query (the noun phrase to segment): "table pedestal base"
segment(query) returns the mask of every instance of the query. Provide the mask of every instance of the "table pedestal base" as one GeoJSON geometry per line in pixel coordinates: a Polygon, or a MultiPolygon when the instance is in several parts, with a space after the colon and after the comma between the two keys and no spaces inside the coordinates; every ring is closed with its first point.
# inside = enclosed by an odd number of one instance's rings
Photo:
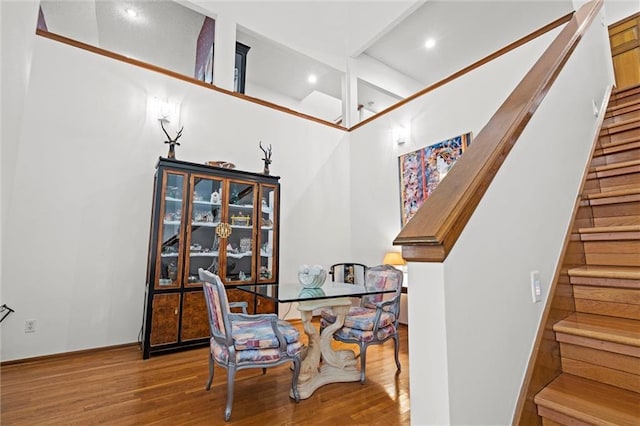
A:
{"type": "Polygon", "coordinates": [[[354,352],[350,350],[334,350],[331,346],[333,333],[343,326],[345,317],[351,305],[350,298],[337,298],[339,299],[312,300],[299,303],[298,309],[301,313],[301,317],[305,332],[310,340],[303,357],[298,383],[298,389],[301,399],[309,398],[315,390],[324,385],[331,383],[360,381],[360,371],[358,370],[354,352]],[[323,307],[331,307],[336,316],[336,321],[319,333],[317,328],[311,322],[313,310],[323,307]]]}

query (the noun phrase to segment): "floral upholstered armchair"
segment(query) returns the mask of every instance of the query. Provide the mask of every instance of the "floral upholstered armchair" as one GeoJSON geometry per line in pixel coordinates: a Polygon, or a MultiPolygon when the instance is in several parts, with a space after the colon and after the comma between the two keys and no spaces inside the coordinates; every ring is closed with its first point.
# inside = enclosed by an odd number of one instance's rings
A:
{"type": "Polygon", "coordinates": [[[214,363],[227,370],[227,402],[225,410],[225,421],[230,420],[233,401],[235,371],[248,368],[263,368],[263,373],[268,368],[288,362],[293,362],[293,371],[290,395],[298,402],[299,398],[297,384],[300,368],[302,344],[299,340],[300,335],[297,329],[285,321],[280,321],[275,314],[252,315],[231,313],[224,286],[219,277],[206,270],[199,269],[199,277],[202,282],[209,318],[211,332],[209,358],[209,378],[205,388],[209,390],[213,381],[214,363]]]}
{"type": "MultiPolygon", "coordinates": [[[[365,276],[365,286],[380,289],[393,289],[395,292],[376,294],[362,297],[360,306],[350,308],[345,318],[343,327],[334,332],[334,338],[341,342],[358,344],[360,348],[361,370],[361,383],[365,384],[366,353],[367,347],[372,344],[380,344],[390,339],[394,339],[395,347],[395,361],[397,369],[400,370],[398,325],[402,284],[403,272],[389,265],[382,265],[374,267],[367,268],[365,276]]],[[[325,328],[336,321],[336,316],[330,309],[326,309],[321,312],[321,328],[325,328]]]]}

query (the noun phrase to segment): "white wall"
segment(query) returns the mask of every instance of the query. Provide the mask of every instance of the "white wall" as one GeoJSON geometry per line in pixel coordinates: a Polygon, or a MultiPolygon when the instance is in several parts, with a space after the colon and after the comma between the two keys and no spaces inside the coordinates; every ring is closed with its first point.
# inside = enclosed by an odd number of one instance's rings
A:
{"type": "Polygon", "coordinates": [[[16,155],[12,189],[15,197],[2,203],[8,203],[3,242],[8,249],[3,251],[2,301],[17,311],[2,323],[2,361],[136,341],[141,326],[154,166],[160,155],[166,155],[165,137],[156,121],[146,113],[149,96],[167,97],[182,102],[181,120],[185,128],[176,157],[188,161],[227,160],[235,163],[240,170],[263,170],[258,141],[273,145],[272,175],[281,175],[281,211],[280,278],[294,281],[299,263],[329,263],[350,253],[348,212],[349,199],[348,136],[345,132],[305,120],[45,39],[32,35],[35,46],[16,155]],[[24,320],[37,319],[37,333],[24,334],[24,320]],[[334,209],[327,202],[346,207],[334,209]]]}
{"type": "MultiPolygon", "coordinates": [[[[545,295],[552,277],[594,135],[596,118],[592,114],[591,100],[600,105],[607,86],[612,81],[609,71],[610,57],[605,29],[597,21],[584,39],[500,171],[445,263],[441,265],[409,264],[409,341],[412,424],[450,424],[481,425],[510,423],[542,310],[542,304],[533,305],[530,298],[529,272],[535,268],[541,272],[545,295]]],[[[364,255],[363,263],[372,263],[381,258],[400,229],[397,155],[469,131],[476,135],[493,112],[551,39],[550,34],[467,75],[352,133],[352,238],[354,251],[364,255]],[[411,123],[411,141],[400,149],[392,145],[390,131],[394,125],[411,123]]]]}
{"type": "Polygon", "coordinates": [[[596,20],[523,133],[490,187],[445,263],[448,360],[452,424],[508,424],[511,420],[544,305],[531,303],[530,271],[539,270],[545,299],[553,278],[582,178],[597,130],[597,119],[592,112],[592,100],[600,107],[608,85],[613,83],[609,71],[610,54],[606,29],[596,20]]]}
{"type": "Polygon", "coordinates": [[[640,12],[640,0],[605,0],[605,13],[607,25],[610,25],[619,21],[627,17],[640,12]]]}

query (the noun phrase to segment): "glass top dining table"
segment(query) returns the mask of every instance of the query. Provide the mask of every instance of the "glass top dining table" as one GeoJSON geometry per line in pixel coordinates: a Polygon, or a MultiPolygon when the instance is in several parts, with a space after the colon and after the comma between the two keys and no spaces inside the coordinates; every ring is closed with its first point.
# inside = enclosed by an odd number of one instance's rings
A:
{"type": "Polygon", "coordinates": [[[368,295],[395,292],[395,289],[380,289],[353,284],[327,281],[320,288],[305,288],[301,284],[297,283],[261,284],[263,285],[242,285],[235,288],[252,293],[257,294],[280,303],[302,302],[306,301],[328,299],[347,297],[359,297],[368,295]]]}
{"type": "Polygon", "coordinates": [[[319,288],[304,288],[300,283],[288,283],[253,285],[241,285],[236,288],[273,300],[278,303],[288,303],[297,302],[297,308],[300,312],[303,327],[308,339],[308,343],[302,359],[300,374],[297,387],[301,399],[309,398],[316,389],[329,383],[344,382],[355,382],[360,381],[360,372],[356,365],[355,353],[351,350],[343,349],[335,350],[331,343],[334,332],[343,326],[346,316],[351,306],[351,297],[360,297],[374,294],[389,293],[395,292],[395,289],[378,289],[374,287],[337,282],[327,281],[319,288]],[[330,307],[336,316],[335,322],[322,330],[318,329],[312,322],[314,310],[330,307]]]}

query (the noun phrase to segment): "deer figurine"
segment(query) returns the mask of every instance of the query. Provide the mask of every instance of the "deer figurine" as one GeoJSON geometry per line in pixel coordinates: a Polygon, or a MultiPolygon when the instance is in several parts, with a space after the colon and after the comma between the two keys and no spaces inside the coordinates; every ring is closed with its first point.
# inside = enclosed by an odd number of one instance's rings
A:
{"type": "Polygon", "coordinates": [[[181,137],[184,126],[178,131],[176,137],[173,139],[170,137],[167,131],[164,127],[163,124],[163,120],[159,120],[161,124],[162,129],[166,136],[167,136],[168,140],[163,143],[169,144],[169,150],[167,158],[174,159],[175,159],[175,145],[179,145],[181,144],[176,141],[181,137]]]}
{"type": "Polygon", "coordinates": [[[269,175],[269,166],[272,162],[271,158],[272,152],[272,148],[271,144],[270,144],[268,149],[265,149],[261,144],[261,140],[259,143],[260,149],[264,152],[264,156],[265,155],[263,159],[264,163],[264,168],[263,173],[267,175],[269,175]]]}

